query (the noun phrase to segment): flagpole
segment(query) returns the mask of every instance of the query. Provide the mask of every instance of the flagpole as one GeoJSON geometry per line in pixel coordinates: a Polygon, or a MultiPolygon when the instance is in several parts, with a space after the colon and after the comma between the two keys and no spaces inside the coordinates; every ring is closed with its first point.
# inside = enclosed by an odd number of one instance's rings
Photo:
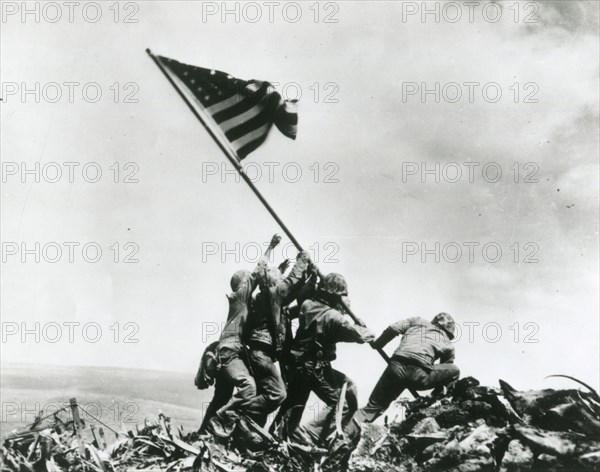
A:
{"type": "Polygon", "coordinates": [[[231,150],[225,147],[212,130],[207,124],[202,116],[190,102],[178,85],[172,79],[166,71],[158,58],[147,47],[146,52],[153,60],[158,67],[176,90],[192,112],[200,122],[241,176],[278,224],[299,251],[303,251],[303,248],[285,224],[274,210],[259,191],[249,177],[245,173],[236,156],[232,155],[231,150]]]}
{"type": "MultiPolygon", "coordinates": [[[[188,99],[178,85],[171,77],[164,68],[160,60],[147,47],[146,52],[152,58],[154,62],[182,98],[192,112],[200,122],[241,176],[291,241],[299,251],[303,251],[303,248],[285,224],[259,191],[254,184],[246,174],[237,159],[232,153],[218,138],[205,121],[203,117],[188,99]]],[[[353,320],[358,325],[365,327],[365,325],[351,310],[342,299],[341,304],[346,312],[353,320]]],[[[380,347],[377,351],[387,363],[390,363],[390,358],[380,347]]],[[[318,276],[323,279],[323,274],[318,270],[318,276]]]]}

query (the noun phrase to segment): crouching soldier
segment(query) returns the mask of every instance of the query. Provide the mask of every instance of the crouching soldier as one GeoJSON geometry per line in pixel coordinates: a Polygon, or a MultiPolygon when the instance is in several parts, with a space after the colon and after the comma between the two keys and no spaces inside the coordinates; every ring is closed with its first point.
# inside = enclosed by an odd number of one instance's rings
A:
{"type": "Polygon", "coordinates": [[[201,390],[207,389],[214,384],[214,395],[203,416],[203,419],[200,427],[198,433],[202,435],[208,433],[209,422],[219,409],[228,403],[233,393],[234,387],[220,375],[218,355],[217,351],[219,342],[217,341],[210,344],[205,350],[201,359],[200,365],[194,382],[197,388],[201,390]]]}
{"type": "Polygon", "coordinates": [[[376,349],[383,348],[386,344],[399,335],[403,335],[400,345],[395,352],[388,366],[380,378],[371,394],[367,405],[358,411],[354,417],[357,422],[372,422],[385,412],[390,405],[407,387],[415,390],[442,389],[458,379],[460,372],[458,367],[453,363],[455,356],[455,348],[450,342],[454,337],[455,322],[449,314],[440,313],[430,322],[424,319],[416,317],[395,323],[388,327],[371,346],[376,349]],[[434,364],[439,359],[440,363],[434,364]]]}
{"type": "Polygon", "coordinates": [[[285,384],[275,362],[281,355],[287,334],[288,322],[284,308],[295,299],[305,279],[305,273],[309,263],[308,255],[304,252],[299,252],[294,267],[285,279],[281,269],[269,268],[259,282],[261,289],[254,302],[248,321],[249,338],[247,342],[249,349],[249,362],[257,388],[257,394],[246,408],[246,414],[262,427],[267,421],[268,414],[276,410],[286,398],[286,391],[285,384]]]}
{"type": "MultiPolygon", "coordinates": [[[[370,330],[352,323],[342,314],[341,299],[347,295],[347,287],[345,279],[340,274],[330,273],[321,281],[315,295],[303,302],[300,308],[298,329],[291,350],[292,364],[288,388],[288,396],[276,421],[287,423],[287,430],[291,439],[296,442],[322,446],[326,444],[328,438],[335,430],[335,408],[346,383],[346,392],[342,417],[342,425],[346,424],[352,417],[357,408],[356,385],[343,373],[332,368],[331,363],[336,357],[336,343],[341,342],[368,343],[374,340],[375,336],[370,330]],[[312,390],[327,406],[323,416],[303,426],[299,426],[303,411],[312,390]]],[[[277,425],[273,430],[282,430],[277,425]]]]}
{"type": "Polygon", "coordinates": [[[248,368],[244,343],[246,329],[246,325],[253,293],[257,286],[260,277],[265,270],[272,250],[279,244],[281,237],[274,235],[264,255],[257,265],[253,272],[247,271],[237,271],[233,276],[230,283],[233,292],[228,296],[229,308],[228,317],[220,338],[217,350],[217,356],[220,363],[220,368],[217,376],[217,384],[223,392],[214,392],[220,394],[216,401],[218,405],[231,389],[236,388],[235,392],[226,404],[219,408],[208,423],[208,429],[217,436],[226,437],[230,435],[237,423],[240,413],[244,411],[256,395],[256,384],[248,368]]]}

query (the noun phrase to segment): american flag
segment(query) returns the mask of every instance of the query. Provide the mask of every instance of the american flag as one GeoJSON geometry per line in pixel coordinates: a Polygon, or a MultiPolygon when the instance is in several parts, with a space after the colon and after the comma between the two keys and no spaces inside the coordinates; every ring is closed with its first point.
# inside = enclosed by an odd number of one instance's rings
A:
{"type": "Polygon", "coordinates": [[[284,100],[269,82],[254,80],[246,81],[235,78],[224,72],[202,68],[181,63],[175,60],[161,56],[157,56],[167,73],[202,114],[222,143],[227,145],[240,160],[256,149],[265,141],[270,129],[273,124],[286,136],[292,139],[296,139],[298,119],[295,100],[284,100]]]}

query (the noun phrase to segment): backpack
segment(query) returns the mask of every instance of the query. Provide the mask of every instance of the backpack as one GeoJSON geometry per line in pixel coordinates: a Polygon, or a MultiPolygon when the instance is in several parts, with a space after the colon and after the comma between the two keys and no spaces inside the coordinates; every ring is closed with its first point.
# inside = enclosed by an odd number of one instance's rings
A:
{"type": "Polygon", "coordinates": [[[194,382],[195,385],[198,389],[203,390],[214,384],[216,376],[220,368],[220,363],[218,355],[217,356],[218,341],[215,341],[208,346],[203,353],[197,373],[194,382]]]}

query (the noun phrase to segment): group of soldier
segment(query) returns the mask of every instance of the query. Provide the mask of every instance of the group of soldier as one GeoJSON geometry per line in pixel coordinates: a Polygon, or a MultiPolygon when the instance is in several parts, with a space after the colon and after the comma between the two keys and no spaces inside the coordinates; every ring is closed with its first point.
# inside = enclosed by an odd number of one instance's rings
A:
{"type": "Polygon", "coordinates": [[[339,435],[340,427],[350,436],[360,431],[360,423],[375,421],[406,388],[413,391],[434,389],[433,394],[440,395],[459,377],[459,370],[454,363],[454,321],[450,315],[441,312],[430,322],[421,318],[409,318],[391,325],[378,337],[360,322],[354,323],[345,313],[349,304],[347,284],[343,276],[333,273],[323,276],[305,252],[299,252],[294,265],[286,276],[289,260],[276,268],[268,265],[271,254],[282,238],[274,235],[264,255],[253,271],[239,270],[231,278],[228,316],[218,342],[212,344],[205,353],[196,380],[198,386],[214,383],[214,396],[205,413],[200,432],[223,438],[230,437],[243,417],[263,429],[270,414],[279,410],[269,429],[270,435],[298,444],[329,448],[339,435]],[[358,410],[356,386],[345,374],[333,368],[331,363],[336,357],[336,344],[340,342],[368,343],[375,349],[380,349],[400,334],[402,340],[372,392],[366,406],[358,410]],[[312,391],[326,406],[326,411],[306,424],[301,423],[304,410],[312,391]],[[294,334],[291,321],[298,318],[298,328],[294,334]]]}

